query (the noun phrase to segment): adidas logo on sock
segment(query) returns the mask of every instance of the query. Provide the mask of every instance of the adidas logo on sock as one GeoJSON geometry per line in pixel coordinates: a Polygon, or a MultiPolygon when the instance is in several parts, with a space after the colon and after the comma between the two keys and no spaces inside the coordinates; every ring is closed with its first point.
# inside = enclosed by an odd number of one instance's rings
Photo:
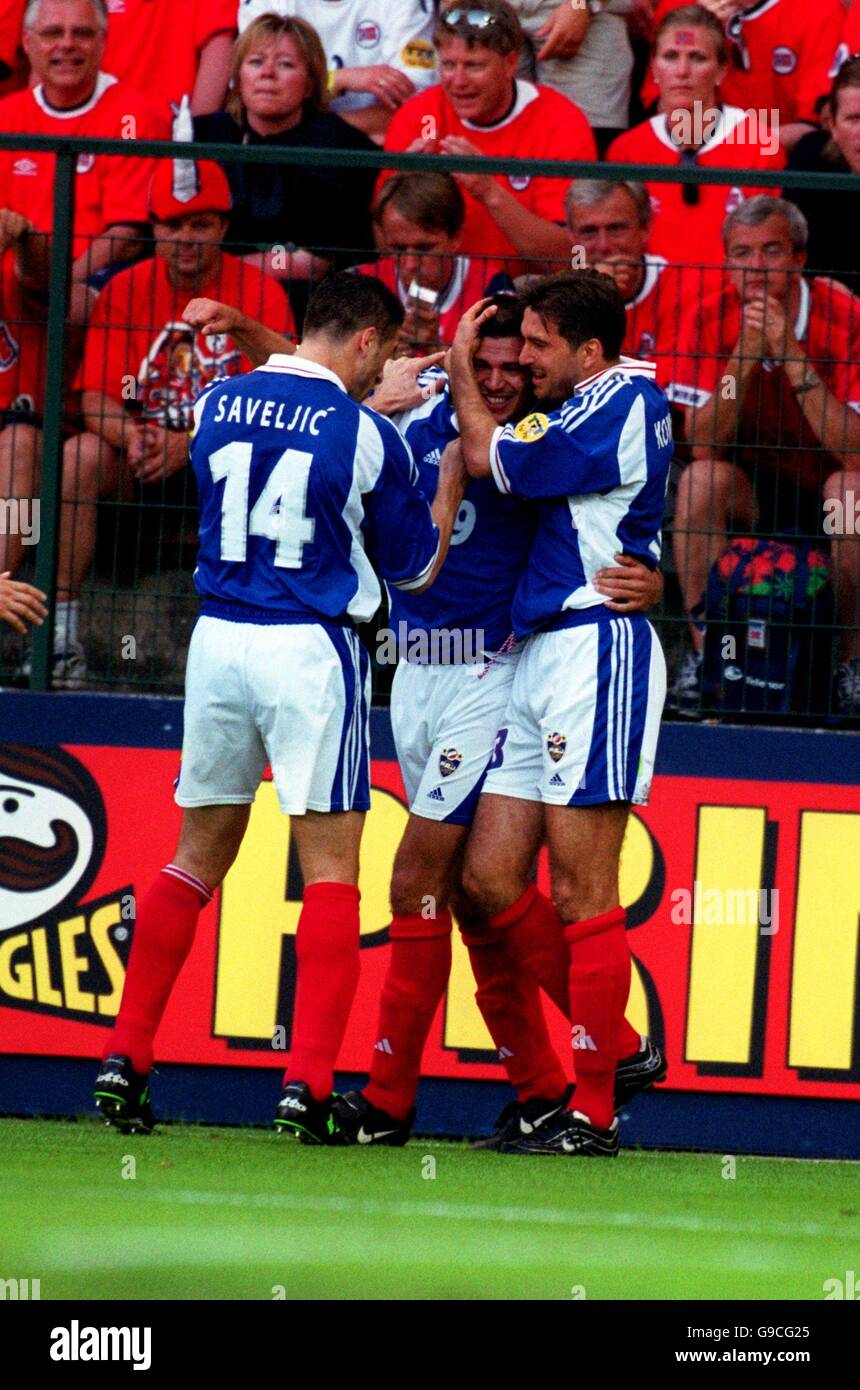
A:
{"type": "Polygon", "coordinates": [[[440,788],[436,787],[433,791],[429,793],[429,799],[440,802],[444,802],[445,799],[440,788]]]}
{"type": "Polygon", "coordinates": [[[513,1052],[503,1045],[498,1050],[499,1059],[502,1061],[513,1056],[513,1052]]]}
{"type": "Polygon", "coordinates": [[[393,1055],[393,1050],[389,1041],[386,1037],[374,1043],[374,1050],[377,1050],[388,1055],[393,1055]]]}
{"type": "Polygon", "coordinates": [[[580,1050],[589,1050],[594,1052],[598,1051],[597,1046],[591,1037],[580,1024],[572,1029],[572,1048],[580,1050]]]}
{"type": "Polygon", "coordinates": [[[557,772],[550,781],[549,786],[564,786],[564,780],[557,772]]]}

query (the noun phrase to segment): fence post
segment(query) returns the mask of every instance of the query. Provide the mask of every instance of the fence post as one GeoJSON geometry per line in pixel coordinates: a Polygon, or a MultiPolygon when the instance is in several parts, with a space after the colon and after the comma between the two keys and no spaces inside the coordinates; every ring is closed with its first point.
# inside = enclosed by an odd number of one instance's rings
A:
{"type": "Polygon", "coordinates": [[[46,372],[42,445],[40,499],[40,537],[36,560],[35,582],[48,596],[48,616],[42,626],[33,629],[31,689],[45,692],[50,688],[56,596],[56,577],[62,498],[62,460],[67,321],[70,294],[76,153],[59,148],[55,164],[53,222],[50,261],[50,283],[47,327],[46,372]]]}

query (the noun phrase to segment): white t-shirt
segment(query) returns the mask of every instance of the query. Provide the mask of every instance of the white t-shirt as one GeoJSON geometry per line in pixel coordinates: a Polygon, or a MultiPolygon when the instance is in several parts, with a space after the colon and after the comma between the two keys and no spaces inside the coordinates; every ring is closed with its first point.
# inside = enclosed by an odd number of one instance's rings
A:
{"type": "MultiPolygon", "coordinates": [[[[353,67],[387,64],[400,70],[411,80],[418,91],[437,82],[435,50],[432,43],[433,23],[433,0],[239,0],[238,25],[240,33],[257,17],[268,13],[305,19],[315,27],[323,44],[329,68],[353,67]]],[[[376,100],[371,94],[346,93],[331,104],[335,111],[354,110],[372,104],[376,100]]]]}

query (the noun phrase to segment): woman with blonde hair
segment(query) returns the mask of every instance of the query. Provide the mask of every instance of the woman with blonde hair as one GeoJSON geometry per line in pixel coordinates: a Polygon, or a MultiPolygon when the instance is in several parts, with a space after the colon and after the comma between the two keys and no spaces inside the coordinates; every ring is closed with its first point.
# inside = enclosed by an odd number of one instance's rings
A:
{"type": "MultiPolygon", "coordinates": [[[[283,281],[314,279],[334,262],[339,266],[361,260],[373,243],[369,210],[375,177],[374,170],[282,164],[274,160],[258,163],[224,163],[234,203],[226,245],[283,281]]],[[[376,148],[369,139],[328,109],[326,57],[315,29],[303,19],[266,14],[252,22],[237,39],[233,49],[230,89],[225,111],[194,119],[195,139],[232,144],[363,150],[376,148]]]]}

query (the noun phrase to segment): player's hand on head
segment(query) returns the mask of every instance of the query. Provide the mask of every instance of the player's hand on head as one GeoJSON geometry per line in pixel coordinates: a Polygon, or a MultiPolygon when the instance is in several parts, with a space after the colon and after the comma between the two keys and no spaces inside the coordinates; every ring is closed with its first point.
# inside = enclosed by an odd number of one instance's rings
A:
{"type": "Polygon", "coordinates": [[[620,554],[615,556],[617,567],[604,567],[596,573],[592,581],[594,587],[607,598],[606,607],[619,612],[645,611],[659,603],[663,593],[663,578],[659,569],[654,570],[631,556],[620,554]]]}
{"type": "Polygon", "coordinates": [[[47,615],[46,594],[28,583],[13,580],[8,571],[0,574],[0,619],[4,620],[22,634],[26,633],[28,623],[41,626],[47,615]]]}
{"type": "Polygon", "coordinates": [[[185,307],[182,314],[183,321],[199,331],[209,334],[229,334],[236,323],[237,310],[232,306],[206,298],[193,298],[185,307]]]}
{"type": "Polygon", "coordinates": [[[470,361],[480,337],[480,329],[485,321],[496,314],[498,308],[486,297],[479,300],[464,313],[458,325],[451,348],[452,359],[459,360],[467,356],[470,361]]]}

